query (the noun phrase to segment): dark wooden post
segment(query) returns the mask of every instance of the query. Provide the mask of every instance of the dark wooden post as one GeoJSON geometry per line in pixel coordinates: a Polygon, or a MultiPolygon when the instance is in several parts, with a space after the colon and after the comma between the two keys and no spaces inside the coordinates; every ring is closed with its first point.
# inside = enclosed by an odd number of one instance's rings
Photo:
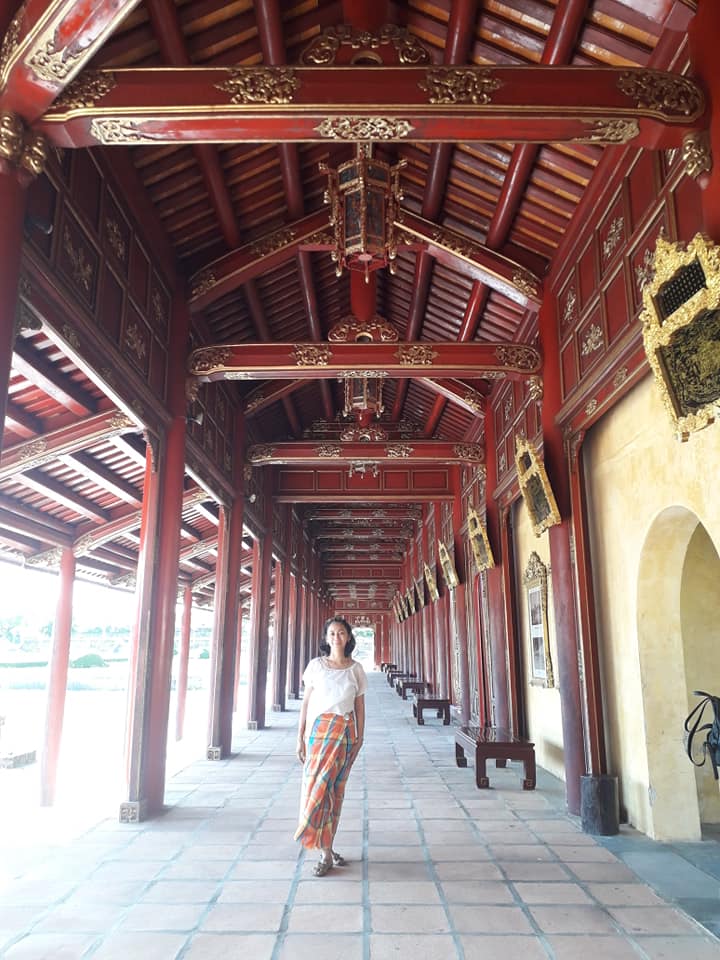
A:
{"type": "Polygon", "coordinates": [[[55,798],[58,762],[61,744],[66,694],[72,623],[72,603],[76,561],[71,547],[62,551],[59,575],[59,588],[53,632],[53,638],[49,669],[48,692],[44,738],[41,766],[41,806],[53,805],[55,798]]]}
{"type": "Polygon", "coordinates": [[[269,629],[270,595],[273,537],[272,499],[269,489],[266,493],[266,506],[264,518],[265,528],[261,539],[255,543],[253,551],[253,618],[252,622],[248,695],[248,729],[265,729],[265,718],[269,629]]]}

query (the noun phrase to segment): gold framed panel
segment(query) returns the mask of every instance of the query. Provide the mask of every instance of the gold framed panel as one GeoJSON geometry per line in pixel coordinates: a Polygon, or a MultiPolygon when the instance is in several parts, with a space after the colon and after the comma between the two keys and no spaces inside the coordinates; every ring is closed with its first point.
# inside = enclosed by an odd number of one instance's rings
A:
{"type": "Polygon", "coordinates": [[[555,686],[553,668],[550,649],[548,621],[548,569],[537,554],[533,552],[530,556],[523,578],[527,606],[530,662],[530,682],[535,685],[540,685],[550,688],[555,686]]]}
{"type": "Polygon", "coordinates": [[[480,573],[495,566],[495,561],[489,541],[486,528],[475,508],[470,507],[468,511],[468,536],[477,571],[480,573]]]}
{"type": "Polygon", "coordinates": [[[532,442],[523,437],[517,436],[516,441],[515,460],[520,489],[530,516],[535,536],[539,537],[545,529],[561,523],[561,516],[545,469],[532,442]]]}
{"type": "Polygon", "coordinates": [[[439,592],[437,586],[436,577],[434,572],[427,563],[424,563],[424,576],[430,598],[433,603],[439,599],[439,592]]]}
{"type": "Polygon", "coordinates": [[[444,543],[438,539],[438,552],[441,566],[446,584],[451,591],[459,585],[459,579],[448,550],[444,543]]]}
{"type": "Polygon", "coordinates": [[[686,244],[668,241],[662,235],[657,238],[653,264],[654,277],[643,289],[643,308],[640,317],[642,323],[644,348],[665,407],[680,439],[687,440],[690,433],[699,431],[713,422],[720,412],[720,248],[700,233],[686,244]]]}
{"type": "Polygon", "coordinates": [[[421,576],[416,580],[414,581],[417,604],[415,608],[419,611],[423,609],[425,605],[425,597],[423,576],[421,576]]]}
{"type": "Polygon", "coordinates": [[[415,596],[414,581],[413,585],[408,587],[405,594],[406,598],[407,605],[410,613],[413,614],[416,612],[415,600],[415,596]]]}

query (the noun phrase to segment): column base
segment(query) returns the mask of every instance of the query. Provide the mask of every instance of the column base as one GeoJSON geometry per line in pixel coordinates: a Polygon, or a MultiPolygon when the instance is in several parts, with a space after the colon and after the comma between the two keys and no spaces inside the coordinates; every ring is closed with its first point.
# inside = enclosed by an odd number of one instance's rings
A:
{"type": "Polygon", "coordinates": [[[618,778],[610,775],[589,775],[580,777],[581,785],[581,824],[583,832],[593,835],[608,836],[616,835],[619,831],[618,778]]]}
{"type": "Polygon", "coordinates": [[[257,721],[251,720],[250,719],[247,723],[247,729],[250,730],[258,730],[258,725],[257,721]]]}
{"type": "Polygon", "coordinates": [[[273,704],[271,708],[272,712],[283,712],[284,708],[282,704],[273,704]]]}
{"type": "Polygon", "coordinates": [[[206,755],[208,760],[214,761],[223,759],[222,750],[222,746],[209,746],[207,749],[207,753],[206,755]]]}
{"type": "Polygon", "coordinates": [[[119,813],[119,823],[138,823],[146,819],[147,815],[147,801],[143,800],[139,801],[125,801],[120,804],[119,813]]]}

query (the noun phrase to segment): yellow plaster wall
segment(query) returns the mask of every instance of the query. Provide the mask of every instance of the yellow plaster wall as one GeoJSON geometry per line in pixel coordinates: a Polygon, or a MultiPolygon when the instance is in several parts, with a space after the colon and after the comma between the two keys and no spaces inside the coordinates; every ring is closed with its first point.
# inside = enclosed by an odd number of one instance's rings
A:
{"type": "Polygon", "coordinates": [[[516,561],[515,582],[518,586],[518,612],[519,644],[522,656],[523,684],[525,688],[528,730],[529,737],[535,744],[536,761],[542,767],[564,780],[563,744],[560,706],[557,650],[553,611],[552,585],[553,581],[550,560],[549,538],[546,531],[536,539],[524,501],[515,506],[515,555],[516,561]],[[530,556],[534,551],[548,569],[548,618],[550,649],[555,685],[549,688],[531,683],[532,673],[528,610],[523,579],[530,556]]]}
{"type": "MultiPolygon", "coordinates": [[[[695,773],[684,752],[682,723],[687,712],[686,646],[707,628],[708,613],[693,619],[693,595],[682,572],[699,521],[716,549],[720,542],[720,510],[716,484],[720,471],[720,427],[715,425],[695,435],[684,445],[674,438],[670,421],[649,376],[589,432],[584,445],[593,572],[606,718],[610,772],[620,776],[621,801],[633,826],[659,839],[697,837],[700,831],[695,773]]],[[[705,684],[720,693],[720,672],[717,651],[706,665],[705,684]]],[[[702,642],[705,648],[715,642],[705,637],[702,642]]],[[[696,546],[708,556],[707,544],[696,546]]],[[[689,664],[701,654],[691,654],[689,664]]]]}

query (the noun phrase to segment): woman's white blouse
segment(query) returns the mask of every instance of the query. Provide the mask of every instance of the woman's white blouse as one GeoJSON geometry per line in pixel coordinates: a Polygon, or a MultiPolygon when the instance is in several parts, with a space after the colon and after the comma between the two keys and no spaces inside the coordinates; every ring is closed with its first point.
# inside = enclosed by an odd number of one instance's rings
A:
{"type": "Polygon", "coordinates": [[[306,722],[306,737],[310,734],[315,719],[322,713],[348,714],[353,712],[356,697],[365,694],[367,687],[367,680],[365,672],[361,664],[355,660],[349,667],[342,669],[334,669],[325,665],[322,657],[310,661],[303,674],[306,692],[311,689],[306,722]]]}

